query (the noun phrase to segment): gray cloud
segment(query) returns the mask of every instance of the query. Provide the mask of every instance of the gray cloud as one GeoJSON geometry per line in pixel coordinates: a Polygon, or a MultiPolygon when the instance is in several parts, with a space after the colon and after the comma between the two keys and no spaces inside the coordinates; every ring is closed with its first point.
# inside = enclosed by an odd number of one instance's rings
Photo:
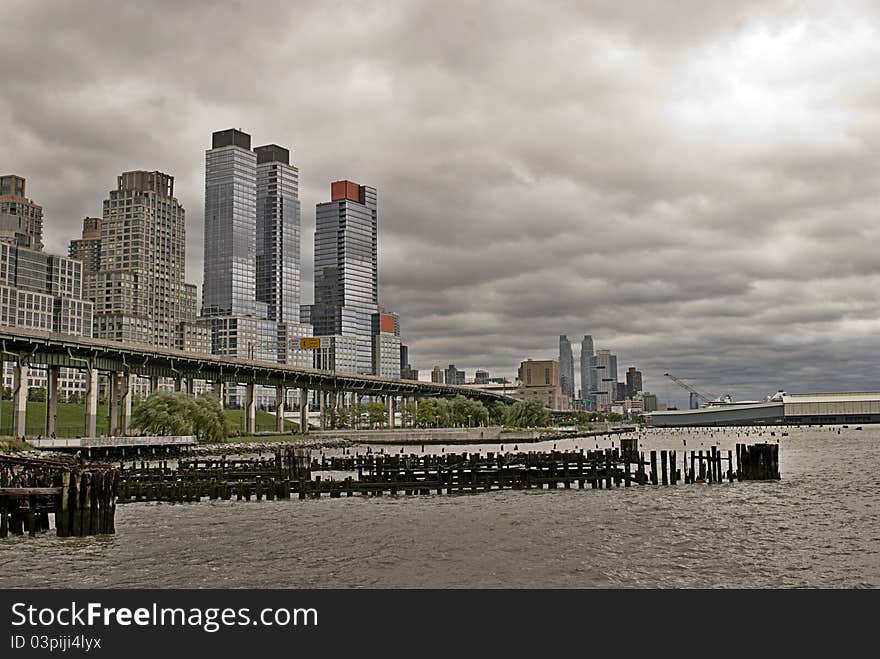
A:
{"type": "Polygon", "coordinates": [[[426,372],[436,363],[513,374],[521,358],[554,356],[560,332],[578,340],[584,332],[645,371],[647,386],[680,403],[682,395],[661,376],[667,370],[715,392],[753,398],[775,390],[876,389],[880,334],[880,224],[877,220],[880,136],[877,13],[874,3],[772,2],[711,3],[688,1],[640,3],[390,2],[321,3],[253,2],[52,3],[15,1],[4,15],[5,35],[0,47],[2,169],[27,176],[30,195],[46,208],[48,249],[63,252],[86,214],[97,214],[119,171],[152,167],[172,173],[188,218],[188,279],[201,284],[204,151],[214,130],[236,125],[257,141],[289,145],[302,176],[304,301],[310,300],[314,204],[327,198],[329,180],[347,177],[380,188],[380,295],[386,307],[400,311],[414,365],[426,372]]]}

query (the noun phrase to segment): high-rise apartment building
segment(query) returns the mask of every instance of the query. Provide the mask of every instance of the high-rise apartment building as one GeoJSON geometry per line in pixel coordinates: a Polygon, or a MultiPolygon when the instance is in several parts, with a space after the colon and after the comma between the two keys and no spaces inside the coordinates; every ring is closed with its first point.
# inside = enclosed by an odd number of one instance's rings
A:
{"type": "Polygon", "coordinates": [[[564,395],[573,398],[575,393],[574,376],[574,365],[571,344],[566,335],[560,335],[559,340],[559,356],[560,386],[564,395]]]}
{"type": "Polygon", "coordinates": [[[85,249],[98,254],[98,269],[94,271],[87,265],[87,292],[94,304],[94,335],[99,338],[182,349],[184,343],[192,347],[205,346],[207,337],[194,323],[196,316],[194,287],[185,283],[185,211],[174,195],[174,177],[158,171],[128,171],[117,177],[117,187],[103,203],[103,214],[100,223],[88,220],[84,223],[84,238],[70,245],[71,254],[85,249]],[[99,245],[94,244],[97,229],[101,231],[99,245]]]}
{"type": "Polygon", "coordinates": [[[637,370],[634,366],[628,368],[625,376],[626,378],[626,394],[628,398],[632,398],[642,391],[643,387],[642,378],[642,372],[637,370]]]}
{"type": "Polygon", "coordinates": [[[591,360],[594,355],[594,347],[592,335],[585,335],[581,343],[580,366],[581,390],[581,394],[580,398],[585,401],[591,406],[595,406],[595,395],[596,384],[593,379],[594,372],[591,365],[591,360]]]}
{"type": "Polygon", "coordinates": [[[267,319],[282,322],[300,323],[300,272],[301,212],[298,192],[299,184],[299,173],[297,168],[290,164],[289,150],[274,144],[254,148],[256,155],[256,299],[267,305],[267,319]]]}
{"type": "Polygon", "coordinates": [[[212,133],[212,148],[206,151],[204,280],[200,323],[210,329],[213,353],[253,360],[313,366],[312,353],[299,349],[299,339],[311,335],[311,328],[300,322],[300,215],[298,169],[290,163],[289,149],[273,144],[251,149],[251,136],[236,128],[212,133]]]}
{"type": "Polygon", "coordinates": [[[437,384],[444,384],[444,371],[438,366],[440,365],[435,365],[432,370],[431,375],[431,382],[437,384]]]}
{"type": "Polygon", "coordinates": [[[392,378],[401,378],[401,340],[399,334],[399,323],[396,314],[388,314],[381,311],[371,316],[373,374],[378,376],[392,378]]]}
{"type": "Polygon", "coordinates": [[[96,273],[100,268],[101,222],[101,218],[86,217],[83,221],[82,238],[73,240],[69,243],[69,257],[81,261],[83,265],[83,275],[87,276],[96,273]]]}
{"type": "Polygon", "coordinates": [[[206,152],[204,237],[205,241],[203,295],[201,313],[202,317],[223,316],[256,317],[257,155],[250,147],[251,136],[233,128],[212,133],[212,148],[206,152]]]}
{"type": "MultiPolygon", "coordinates": [[[[47,331],[88,337],[92,335],[93,304],[83,298],[83,264],[76,260],[0,242],[0,325],[47,331]]],[[[59,380],[59,391],[64,399],[84,392],[84,377],[75,369],[62,368],[59,380]]],[[[29,370],[28,387],[46,387],[46,371],[36,367],[29,370]]],[[[13,386],[13,373],[11,368],[3,368],[3,386],[13,386]]]]}
{"type": "Polygon", "coordinates": [[[0,242],[39,251],[43,250],[43,220],[42,207],[26,197],[26,179],[16,175],[5,175],[0,177],[0,242]]]}
{"type": "Polygon", "coordinates": [[[445,384],[454,385],[463,385],[465,382],[465,371],[457,369],[454,364],[449,364],[444,373],[445,384]]]}
{"type": "MultiPolygon", "coordinates": [[[[333,344],[314,352],[300,349],[300,338],[312,336],[312,327],[302,322],[300,310],[301,240],[301,214],[299,198],[299,171],[290,162],[290,150],[274,144],[251,148],[251,136],[236,128],[213,132],[211,148],[206,151],[204,280],[200,324],[210,332],[212,353],[247,359],[311,367],[325,362],[328,355],[343,354],[347,347],[333,344]]],[[[235,406],[245,392],[239,387],[226,387],[228,402],[235,406]]],[[[258,387],[257,399],[261,407],[274,398],[274,392],[258,387]]]]}
{"type": "Polygon", "coordinates": [[[475,371],[474,384],[488,384],[490,375],[488,371],[481,369],[475,371]]]}
{"type": "Polygon", "coordinates": [[[316,208],[314,302],[307,311],[316,336],[342,335],[357,337],[357,373],[373,373],[372,315],[378,312],[378,282],[377,243],[378,229],[377,196],[375,188],[356,184],[350,181],[336,181],[331,184],[331,201],[318,204],[316,208]]]}

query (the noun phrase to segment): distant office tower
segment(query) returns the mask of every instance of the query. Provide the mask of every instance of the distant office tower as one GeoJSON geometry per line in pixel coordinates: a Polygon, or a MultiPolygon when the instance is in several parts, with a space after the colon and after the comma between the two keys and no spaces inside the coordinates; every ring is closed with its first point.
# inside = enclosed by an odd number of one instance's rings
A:
{"type": "Polygon", "coordinates": [[[452,363],[445,370],[445,384],[457,385],[465,383],[465,372],[456,368],[452,363]]]}
{"type": "Polygon", "coordinates": [[[435,365],[432,370],[431,375],[431,383],[442,384],[444,383],[444,371],[438,366],[440,365],[435,365]]]}
{"type": "Polygon", "coordinates": [[[566,335],[560,335],[559,340],[559,356],[560,386],[564,394],[570,398],[574,397],[575,390],[574,379],[574,365],[571,344],[566,335]]]}
{"type": "MultiPolygon", "coordinates": [[[[79,261],[17,246],[9,243],[0,243],[0,325],[25,328],[88,337],[92,335],[93,304],[82,297],[82,275],[84,266],[79,261]]],[[[77,370],[64,368],[60,373],[59,388],[63,399],[84,392],[84,379],[77,370]]],[[[31,367],[27,387],[46,387],[45,371],[37,367],[31,367]]],[[[3,368],[3,386],[13,386],[12,368],[3,368]]]]}
{"type": "Polygon", "coordinates": [[[409,362],[408,346],[401,343],[400,350],[400,378],[408,380],[418,380],[418,370],[412,368],[409,362]]]}
{"type": "Polygon", "coordinates": [[[596,384],[593,378],[594,371],[591,366],[591,359],[594,355],[594,349],[592,335],[585,335],[581,343],[580,366],[581,390],[581,398],[587,401],[591,406],[595,406],[595,396],[596,384]]]}
{"type": "Polygon", "coordinates": [[[377,199],[376,189],[347,181],[336,181],[331,184],[331,201],[318,204],[316,208],[314,302],[308,313],[316,336],[339,335],[356,337],[358,348],[357,373],[373,373],[372,317],[378,310],[377,243],[378,228],[377,199]]]}
{"type": "Polygon", "coordinates": [[[100,268],[101,218],[86,217],[83,221],[82,238],[73,240],[69,244],[68,257],[81,261],[83,265],[83,275],[87,276],[96,273],[100,268]]]}
{"type": "Polygon", "coordinates": [[[300,238],[301,214],[298,193],[299,179],[298,169],[290,164],[290,155],[288,150],[275,144],[254,148],[257,158],[256,181],[256,298],[267,305],[267,319],[282,322],[299,322],[300,290],[300,238]]]}
{"type": "MultiPolygon", "coordinates": [[[[117,177],[117,187],[103,203],[103,215],[99,224],[92,221],[84,222],[84,231],[91,237],[100,226],[100,245],[89,247],[99,254],[98,269],[86,276],[88,294],[94,303],[94,335],[99,338],[167,347],[181,347],[181,341],[206,348],[207,334],[195,326],[195,289],[185,283],[185,211],[174,195],[174,177],[157,171],[128,171],[117,177]]],[[[74,252],[78,247],[74,242],[69,249],[74,252]]]]}
{"type": "Polygon", "coordinates": [[[617,369],[617,358],[606,349],[599,349],[591,359],[591,377],[595,385],[594,393],[596,407],[608,408],[616,397],[617,369]]]}
{"type": "Polygon", "coordinates": [[[700,400],[699,395],[693,392],[690,392],[689,397],[689,409],[700,409],[700,400]]]}
{"type": "Polygon", "coordinates": [[[642,383],[642,372],[637,370],[634,366],[628,368],[626,375],[626,395],[628,398],[632,398],[642,391],[643,384],[642,383]]]}
{"type": "Polygon", "coordinates": [[[479,369],[475,373],[474,384],[485,384],[489,382],[489,377],[490,375],[488,371],[479,369]]]}
{"type": "Polygon", "coordinates": [[[0,242],[39,251],[43,250],[43,220],[42,207],[26,197],[26,179],[16,175],[5,175],[0,177],[0,242]]]}
{"type": "Polygon", "coordinates": [[[624,401],[627,397],[626,391],[626,384],[622,382],[618,382],[614,383],[615,389],[614,402],[624,401]]]}
{"type": "Polygon", "coordinates": [[[643,411],[647,413],[648,412],[653,412],[658,410],[658,403],[656,394],[652,394],[647,392],[643,392],[643,411]]]}

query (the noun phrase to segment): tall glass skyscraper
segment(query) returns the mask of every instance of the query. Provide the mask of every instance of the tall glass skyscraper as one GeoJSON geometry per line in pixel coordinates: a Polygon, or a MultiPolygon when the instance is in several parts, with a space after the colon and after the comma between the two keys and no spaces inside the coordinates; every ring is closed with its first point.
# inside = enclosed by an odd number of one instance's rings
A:
{"type": "Polygon", "coordinates": [[[559,340],[559,356],[560,386],[564,395],[570,398],[574,397],[575,390],[574,383],[574,365],[571,344],[566,335],[560,335],[559,340]]]}
{"type": "Polygon", "coordinates": [[[593,370],[591,366],[591,359],[594,355],[594,347],[592,335],[585,335],[581,343],[580,366],[581,390],[581,399],[589,401],[595,406],[594,392],[595,394],[596,384],[593,377],[593,370]]]}
{"type": "Polygon", "coordinates": [[[372,315],[378,312],[378,279],[377,246],[378,222],[376,189],[349,181],[338,181],[331,184],[331,201],[317,204],[316,211],[315,252],[315,298],[309,314],[316,335],[337,335],[358,337],[357,348],[358,373],[372,373],[372,315]]]}
{"type": "MultiPolygon", "coordinates": [[[[312,366],[312,353],[299,349],[299,338],[312,335],[311,327],[300,324],[300,205],[298,197],[298,169],[290,164],[289,149],[273,144],[251,149],[251,136],[239,130],[229,129],[212,133],[212,148],[206,151],[204,280],[201,323],[210,329],[213,353],[255,360],[312,366]]],[[[230,399],[238,393],[230,389],[230,399]]]]}
{"type": "Polygon", "coordinates": [[[256,240],[257,154],[250,149],[251,136],[234,128],[213,133],[211,149],[206,152],[205,207],[204,230],[205,241],[202,316],[256,316],[256,240]]]}
{"type": "Polygon", "coordinates": [[[267,318],[280,322],[299,322],[300,284],[300,274],[301,210],[298,196],[299,174],[298,169],[290,164],[289,150],[273,144],[254,148],[257,157],[256,180],[256,299],[266,304],[267,318]]]}

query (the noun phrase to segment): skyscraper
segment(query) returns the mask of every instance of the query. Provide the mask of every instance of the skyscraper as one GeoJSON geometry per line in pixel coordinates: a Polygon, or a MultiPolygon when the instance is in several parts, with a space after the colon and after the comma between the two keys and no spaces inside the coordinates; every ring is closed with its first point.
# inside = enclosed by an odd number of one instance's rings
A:
{"type": "Polygon", "coordinates": [[[637,370],[634,366],[630,366],[626,373],[626,391],[627,397],[632,398],[637,394],[641,392],[643,387],[642,380],[642,372],[637,370]]]}
{"type": "Polygon", "coordinates": [[[300,208],[298,196],[298,169],[290,164],[289,149],[273,144],[251,149],[251,136],[239,130],[229,129],[212,133],[212,148],[206,151],[204,280],[201,323],[210,329],[213,353],[255,360],[312,366],[312,354],[299,349],[299,338],[312,335],[311,328],[300,323],[300,208]]]}
{"type": "Polygon", "coordinates": [[[290,164],[289,150],[273,144],[254,148],[257,158],[256,181],[256,300],[267,304],[267,319],[282,322],[300,322],[300,237],[301,219],[300,202],[298,197],[299,175],[298,169],[290,164]]]}
{"type": "Polygon", "coordinates": [[[100,264],[101,218],[86,217],[83,221],[82,238],[73,240],[69,243],[69,257],[81,261],[83,265],[83,276],[93,274],[99,270],[100,264]]]}
{"type": "MultiPolygon", "coordinates": [[[[99,338],[161,346],[181,348],[181,323],[192,333],[202,333],[202,345],[207,337],[194,324],[196,315],[192,287],[185,283],[185,211],[174,195],[174,177],[158,171],[128,171],[117,177],[117,187],[103,203],[103,215],[100,223],[86,220],[84,230],[93,242],[95,233],[100,226],[100,245],[90,245],[91,254],[98,253],[98,269],[92,273],[87,265],[87,291],[94,304],[94,335],[99,338]]],[[[191,346],[200,345],[199,336],[182,337],[191,346]]],[[[70,247],[71,253],[82,247],[82,241],[74,241],[70,247]]]]}
{"type": "Polygon", "coordinates": [[[43,248],[42,234],[43,230],[42,207],[26,197],[26,179],[16,175],[5,175],[0,177],[0,243],[7,243],[41,252],[43,248]]]}
{"type": "Polygon", "coordinates": [[[581,343],[580,366],[581,390],[581,399],[591,402],[594,407],[595,403],[594,392],[595,394],[596,384],[593,378],[594,371],[591,366],[591,359],[594,355],[594,350],[593,339],[591,335],[585,335],[581,343]]]}
{"type": "Polygon", "coordinates": [[[570,398],[574,397],[575,390],[574,381],[574,365],[571,344],[566,335],[560,335],[559,340],[559,360],[560,386],[564,395],[570,398]]]}
{"type": "Polygon", "coordinates": [[[599,349],[591,359],[591,377],[595,385],[595,403],[597,407],[608,408],[617,396],[617,357],[606,349],[599,349]]]}
{"type": "Polygon", "coordinates": [[[331,201],[318,204],[316,208],[314,302],[308,313],[316,336],[342,335],[357,337],[357,367],[358,373],[373,373],[372,316],[378,312],[377,239],[378,231],[377,194],[375,189],[348,181],[336,181],[331,184],[331,201]]]}
{"type": "Polygon", "coordinates": [[[205,242],[202,316],[256,316],[256,293],[257,155],[250,147],[251,136],[234,128],[212,133],[212,148],[206,152],[205,204],[204,233],[205,242]]]}

